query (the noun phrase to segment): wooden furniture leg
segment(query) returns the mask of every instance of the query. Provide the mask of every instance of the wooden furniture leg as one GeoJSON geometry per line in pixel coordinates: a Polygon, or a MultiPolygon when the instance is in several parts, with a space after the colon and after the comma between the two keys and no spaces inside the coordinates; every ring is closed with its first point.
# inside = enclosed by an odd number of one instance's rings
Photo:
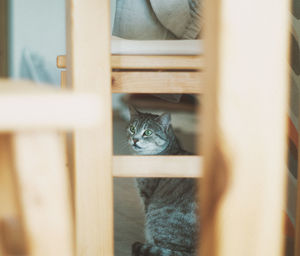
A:
{"type": "Polygon", "coordinates": [[[16,187],[13,162],[11,142],[11,135],[7,134],[1,134],[0,137],[0,255],[4,256],[8,254],[14,254],[25,255],[25,245],[24,238],[21,226],[19,206],[17,198],[16,187]]]}
{"type": "MultiPolygon", "coordinates": [[[[295,223],[296,221],[295,228],[295,233],[294,244],[295,242],[294,249],[294,256],[300,256],[300,161],[300,148],[298,148],[298,168],[297,189],[297,197],[296,214],[296,218],[295,223]]],[[[298,135],[299,138],[298,139],[299,144],[297,145],[300,145],[300,136],[298,135]]],[[[300,117],[299,119],[299,126],[300,124],[300,117]]]]}
{"type": "Polygon", "coordinates": [[[19,192],[28,246],[29,256],[35,256],[60,255],[69,256],[73,255],[73,242],[72,218],[69,194],[69,187],[65,165],[62,141],[58,133],[52,132],[19,132],[13,137],[17,179],[19,186],[19,192]]]}
{"type": "Polygon", "coordinates": [[[237,255],[250,256],[280,256],[283,252],[283,211],[285,207],[286,149],[286,141],[288,74],[287,70],[289,25],[288,9],[289,5],[288,1],[280,0],[254,0],[247,4],[238,0],[225,0],[215,1],[207,0],[205,5],[206,9],[206,33],[205,37],[207,61],[207,81],[205,94],[204,145],[204,175],[202,187],[203,197],[203,207],[202,244],[201,256],[233,256],[237,255]],[[273,11],[265,14],[271,5],[273,11]]]}
{"type": "Polygon", "coordinates": [[[77,130],[74,134],[75,203],[76,239],[76,251],[77,255],[106,256],[113,255],[113,218],[112,161],[112,119],[111,96],[110,49],[109,0],[67,0],[67,87],[72,88],[76,92],[88,92],[98,96],[102,104],[101,111],[102,122],[88,130],[82,131],[77,130]]]}

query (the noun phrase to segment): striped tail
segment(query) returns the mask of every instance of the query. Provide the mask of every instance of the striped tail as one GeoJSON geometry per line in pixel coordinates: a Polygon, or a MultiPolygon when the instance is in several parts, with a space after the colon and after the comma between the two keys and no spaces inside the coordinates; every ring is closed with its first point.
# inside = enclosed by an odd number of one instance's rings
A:
{"type": "Polygon", "coordinates": [[[139,242],[135,242],[132,246],[132,256],[193,256],[196,254],[192,253],[179,251],[173,251],[169,249],[163,248],[148,244],[143,244],[139,242]]]}

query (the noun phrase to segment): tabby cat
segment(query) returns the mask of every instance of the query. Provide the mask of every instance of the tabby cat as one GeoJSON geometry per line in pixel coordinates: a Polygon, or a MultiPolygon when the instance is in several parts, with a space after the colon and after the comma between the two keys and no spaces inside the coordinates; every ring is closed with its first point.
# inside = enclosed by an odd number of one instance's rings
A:
{"type": "MultiPolygon", "coordinates": [[[[144,206],[145,216],[145,231],[146,243],[135,242],[132,246],[132,256],[190,256],[195,255],[197,236],[198,224],[196,215],[197,209],[196,197],[197,183],[195,179],[181,178],[136,178],[136,185],[144,206]]],[[[142,113],[133,107],[130,107],[130,112],[131,118],[127,129],[128,137],[128,143],[135,154],[142,155],[186,155],[190,153],[182,149],[175,135],[172,127],[170,114],[166,113],[160,115],[156,115],[148,113],[142,113]]]]}

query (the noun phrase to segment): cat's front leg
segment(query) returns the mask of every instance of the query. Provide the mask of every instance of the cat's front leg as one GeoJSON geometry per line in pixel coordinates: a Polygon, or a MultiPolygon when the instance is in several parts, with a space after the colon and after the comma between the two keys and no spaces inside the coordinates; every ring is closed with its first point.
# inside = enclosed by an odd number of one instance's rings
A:
{"type": "Polygon", "coordinates": [[[141,249],[144,244],[140,243],[141,242],[136,242],[132,244],[132,256],[139,256],[141,251],[141,249]]]}
{"type": "Polygon", "coordinates": [[[162,256],[166,254],[161,254],[161,250],[157,247],[149,244],[143,244],[139,242],[135,242],[132,246],[132,256],[162,256]]]}
{"type": "Polygon", "coordinates": [[[173,251],[165,248],[158,247],[154,245],[148,244],[143,244],[139,242],[134,242],[136,243],[132,244],[132,256],[195,256],[195,255],[190,253],[177,251],[173,251]]]}
{"type": "Polygon", "coordinates": [[[137,178],[136,181],[136,186],[138,190],[140,195],[144,201],[144,202],[150,198],[154,192],[157,186],[158,186],[159,180],[158,178],[137,178]]]}

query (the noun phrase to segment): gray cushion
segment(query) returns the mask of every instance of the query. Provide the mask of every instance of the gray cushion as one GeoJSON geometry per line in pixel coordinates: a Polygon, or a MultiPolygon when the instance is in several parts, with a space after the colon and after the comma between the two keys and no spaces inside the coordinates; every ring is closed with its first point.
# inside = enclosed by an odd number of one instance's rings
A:
{"type": "Polygon", "coordinates": [[[113,35],[128,39],[146,40],[173,39],[195,39],[199,34],[201,29],[200,0],[138,0],[140,1],[132,0],[116,0],[116,9],[113,30],[113,35]]]}

